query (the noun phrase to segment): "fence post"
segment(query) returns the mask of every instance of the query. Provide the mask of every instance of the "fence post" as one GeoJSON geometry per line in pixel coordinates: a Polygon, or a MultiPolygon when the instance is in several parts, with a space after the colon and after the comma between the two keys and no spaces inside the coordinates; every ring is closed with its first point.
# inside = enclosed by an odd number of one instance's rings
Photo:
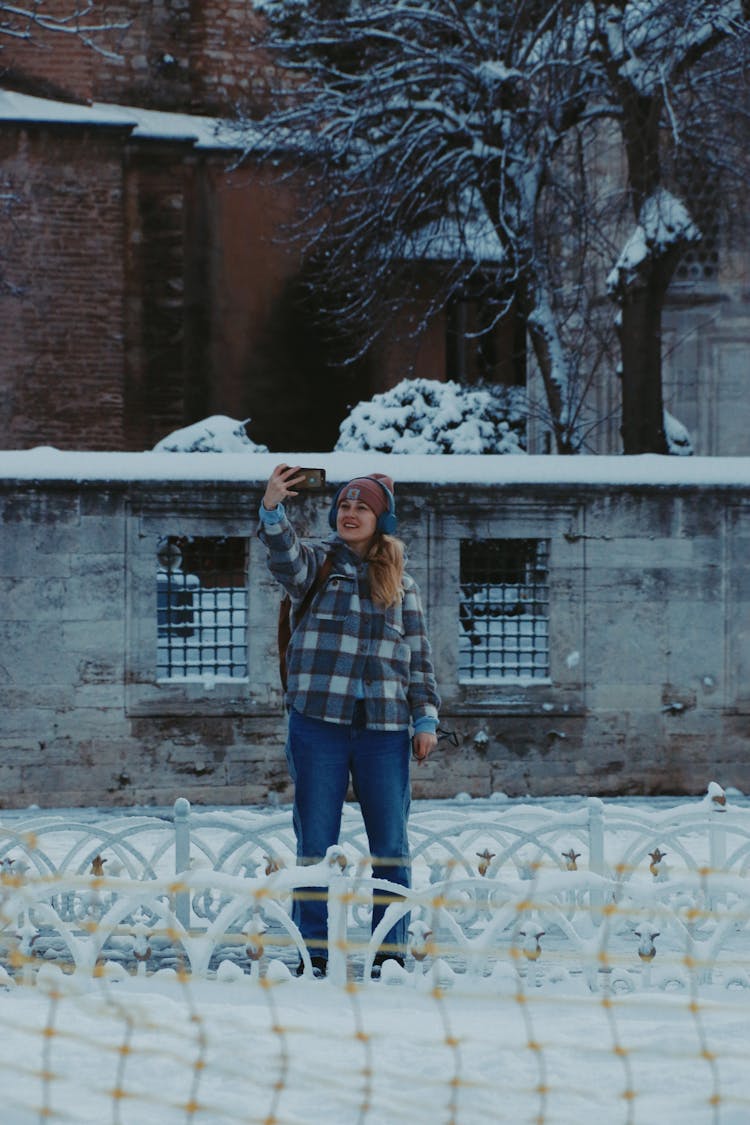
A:
{"type": "MultiPolygon", "coordinates": [[[[605,871],[604,854],[604,819],[603,814],[604,808],[602,800],[593,796],[587,800],[588,817],[589,871],[598,875],[604,875],[605,871]]],[[[603,890],[598,888],[592,888],[589,897],[593,925],[600,925],[602,920],[601,909],[604,904],[604,897],[603,890]]]]}
{"type": "MultiPolygon", "coordinates": [[[[712,801],[710,805],[709,820],[709,863],[710,869],[708,877],[710,881],[713,875],[722,875],[726,868],[726,831],[724,826],[723,817],[725,813],[725,806],[712,801]]],[[[709,884],[708,907],[712,912],[716,907],[717,902],[721,896],[716,896],[709,884]]]]}
{"type": "Polygon", "coordinates": [[[330,872],[328,883],[328,977],[334,985],[344,986],[347,981],[347,960],[348,940],[347,925],[348,903],[351,898],[351,880],[346,873],[346,858],[342,849],[336,845],[328,849],[326,857],[330,872]]]}
{"type": "MultiPolygon", "coordinates": [[[[178,877],[189,870],[190,862],[190,803],[185,797],[180,797],[174,803],[175,856],[175,873],[178,877]]],[[[187,889],[178,891],[175,895],[175,914],[179,922],[189,931],[190,925],[190,893],[187,889]]]]}

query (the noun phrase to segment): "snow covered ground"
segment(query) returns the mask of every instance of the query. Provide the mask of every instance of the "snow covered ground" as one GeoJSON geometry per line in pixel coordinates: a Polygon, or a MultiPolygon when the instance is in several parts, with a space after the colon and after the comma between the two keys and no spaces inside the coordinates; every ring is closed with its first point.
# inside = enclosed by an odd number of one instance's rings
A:
{"type": "MultiPolygon", "coordinates": [[[[250,966],[227,961],[208,979],[181,978],[172,969],[131,975],[115,964],[102,976],[64,975],[56,964],[43,964],[34,985],[0,979],[0,1122],[4,1125],[30,1125],[52,1120],[82,1125],[147,1125],[249,1123],[303,1123],[307,1125],[389,1125],[400,1122],[465,1125],[493,1122],[595,1125],[745,1125],[750,1119],[750,1039],[747,930],[738,924],[736,981],[729,960],[705,982],[685,984],[685,955],[668,956],[661,936],[653,965],[629,952],[628,972],[635,972],[639,986],[631,992],[589,987],[601,964],[551,966],[552,936],[544,937],[542,959],[499,963],[492,975],[457,976],[409,958],[405,973],[395,968],[381,982],[296,980],[276,951],[250,966]]],[[[489,801],[463,803],[466,826],[488,820],[489,801]]],[[[68,810],[78,819],[122,821],[123,811],[68,810]]],[[[638,812],[658,822],[671,802],[636,801],[638,812]]],[[[1,813],[5,827],[49,813],[1,813]]],[[[419,815],[448,816],[432,801],[417,809],[419,815]]],[[[575,798],[548,803],[562,813],[575,808],[575,798]]],[[[634,803],[614,802],[620,811],[634,803]]]]}
{"type": "Polygon", "coordinates": [[[485,990],[445,995],[381,982],[365,990],[336,988],[329,981],[288,981],[264,989],[247,980],[186,985],[160,977],[128,980],[103,987],[95,982],[77,996],[49,997],[45,985],[0,996],[3,1039],[0,1117],[4,1125],[35,1125],[42,1119],[96,1124],[169,1125],[179,1122],[303,1122],[307,1125],[438,1123],[535,1122],[598,1125],[632,1122],[644,1125],[745,1125],[750,1118],[750,1038],[746,993],[695,1001],[665,992],[607,1000],[584,994],[536,996],[532,988],[500,996],[485,990]]]}

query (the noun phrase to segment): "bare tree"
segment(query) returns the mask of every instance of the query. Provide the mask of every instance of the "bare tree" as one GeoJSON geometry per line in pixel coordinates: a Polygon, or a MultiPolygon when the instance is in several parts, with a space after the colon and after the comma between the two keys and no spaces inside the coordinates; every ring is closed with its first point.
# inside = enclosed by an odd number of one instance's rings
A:
{"type": "Polygon", "coordinates": [[[610,292],[620,306],[624,451],[666,451],[661,384],[661,317],[667,287],[685,246],[700,234],[683,200],[662,183],[662,152],[680,132],[676,124],[690,81],[701,66],[709,94],[711,73],[702,64],[730,40],[739,59],[747,44],[746,5],[736,0],[592,0],[586,4],[567,0],[412,0],[396,5],[380,0],[254,0],[265,16],[267,31],[258,48],[270,52],[279,80],[272,111],[256,125],[257,151],[296,153],[307,180],[304,229],[335,298],[328,308],[340,321],[370,326],[405,298],[415,262],[430,238],[450,242],[452,251],[430,312],[470,286],[493,296],[498,317],[513,300],[523,317],[545,391],[547,415],[559,453],[577,451],[586,439],[585,393],[611,343],[599,314],[604,287],[595,292],[595,280],[610,273],[610,292]],[[625,191],[637,224],[611,273],[601,265],[616,260],[623,215],[599,205],[592,148],[604,128],[619,128],[626,171],[625,191]]]}
{"type": "Polygon", "coordinates": [[[554,246],[540,220],[544,196],[552,190],[554,166],[567,135],[599,115],[586,96],[596,78],[585,35],[581,33],[578,3],[529,0],[508,4],[461,0],[417,0],[397,5],[379,0],[364,5],[354,0],[314,0],[302,5],[291,1],[259,3],[267,18],[267,34],[258,46],[270,53],[280,79],[274,108],[256,127],[256,151],[297,153],[307,181],[304,228],[337,301],[330,309],[340,321],[370,326],[387,322],[391,306],[405,300],[416,259],[440,242],[451,247],[428,314],[468,288],[493,302],[497,318],[514,302],[525,322],[545,391],[547,412],[558,451],[573,452],[582,442],[581,409],[584,389],[578,379],[577,356],[566,335],[555,273],[554,246]]]}
{"type": "Polygon", "coordinates": [[[119,54],[111,48],[109,38],[112,32],[124,30],[129,26],[129,21],[105,18],[94,3],[81,3],[76,0],[63,0],[57,3],[47,3],[43,0],[34,0],[30,3],[8,3],[4,0],[0,0],[0,47],[3,37],[19,40],[30,40],[42,33],[53,33],[65,36],[74,36],[93,50],[110,58],[120,58],[119,54]]]}
{"type": "Polygon", "coordinates": [[[667,290],[686,246],[703,235],[690,210],[690,201],[680,197],[680,170],[697,159],[708,160],[711,144],[722,148],[719,138],[728,136],[731,125],[715,113],[727,88],[738,90],[740,76],[748,63],[748,3],[698,0],[596,0],[595,7],[597,55],[604,69],[613,116],[620,126],[627,171],[627,192],[637,224],[609,278],[610,293],[620,307],[623,448],[626,453],[667,452],[662,391],[662,317],[667,290]]]}

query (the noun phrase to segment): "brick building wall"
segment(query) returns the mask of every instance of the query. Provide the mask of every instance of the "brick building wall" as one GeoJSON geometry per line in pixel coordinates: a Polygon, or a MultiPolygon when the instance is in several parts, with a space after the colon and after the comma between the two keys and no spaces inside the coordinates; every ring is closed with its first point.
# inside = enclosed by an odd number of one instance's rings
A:
{"type": "Polygon", "coordinates": [[[184,424],[188,341],[185,290],[186,283],[187,227],[191,203],[193,163],[190,143],[151,141],[131,143],[127,148],[125,186],[127,217],[125,252],[127,287],[125,322],[126,341],[124,446],[134,448],[148,448],[168,432],[184,424]]]}
{"type": "Polygon", "coordinates": [[[89,11],[70,0],[45,0],[45,12],[61,18],[79,10],[79,27],[96,26],[101,30],[78,36],[32,25],[21,15],[8,17],[14,30],[24,32],[26,37],[2,39],[3,81],[8,87],[46,96],[213,114],[227,114],[240,102],[261,103],[267,95],[268,61],[253,51],[253,41],[260,19],[248,0],[102,0],[89,11]]]}
{"type": "Polygon", "coordinates": [[[122,163],[124,132],[117,128],[83,128],[27,123],[16,128],[0,130],[0,161],[12,201],[2,227],[5,238],[2,266],[5,284],[0,303],[0,417],[5,445],[54,444],[64,447],[84,435],[90,448],[119,447],[123,429],[124,272],[122,254],[124,223],[122,163]]]}
{"type": "MultiPolygon", "coordinates": [[[[409,457],[390,457],[367,465],[395,476],[400,520],[413,574],[423,592],[443,705],[440,722],[457,733],[458,747],[443,743],[426,767],[413,770],[414,794],[423,798],[504,792],[510,795],[701,793],[710,779],[750,791],[750,586],[746,562],[750,541],[750,477],[745,463],[651,458],[646,466],[616,457],[597,462],[597,479],[585,480],[582,458],[434,458],[434,468],[409,457]],[[464,617],[466,546],[489,541],[546,543],[546,636],[549,642],[548,666],[540,678],[467,675],[464,617]]],[[[283,752],[285,720],[278,680],[275,630],[279,591],[266,569],[264,548],[255,535],[256,513],[273,455],[113,455],[6,453],[0,459],[0,799],[4,806],[155,803],[168,806],[181,794],[198,803],[244,803],[291,796],[283,752]],[[205,672],[183,679],[156,674],[161,628],[158,575],[164,536],[192,542],[233,537],[244,544],[246,674],[231,682],[205,672]]],[[[325,536],[329,497],[308,496],[293,505],[294,522],[304,536],[325,536]]],[[[323,457],[331,484],[362,470],[361,460],[351,455],[323,457]]],[[[520,607],[508,603],[511,622],[520,607]]]]}
{"type": "Polygon", "coordinates": [[[145,118],[125,110],[120,126],[106,108],[81,109],[36,99],[33,108],[49,120],[30,120],[22,103],[18,119],[6,118],[0,129],[0,157],[7,207],[0,220],[6,240],[0,252],[0,331],[8,342],[0,358],[0,445],[15,449],[50,443],[62,448],[146,450],[174,429],[216,412],[253,420],[251,437],[272,447],[294,444],[332,448],[347,403],[358,397],[352,372],[331,367],[314,306],[300,309],[295,291],[300,254],[276,235],[299,206],[293,182],[280,182],[277,171],[245,165],[233,169],[234,150],[197,141],[186,116],[145,118]],[[316,411],[324,419],[311,436],[309,418],[316,411]]]}
{"type": "Polygon", "coordinates": [[[260,18],[252,4],[238,0],[203,0],[191,5],[192,13],[189,43],[189,67],[192,105],[202,112],[219,114],[231,111],[238,105],[262,106],[267,99],[271,70],[268,58],[254,48],[254,44],[260,25],[260,18]]]}

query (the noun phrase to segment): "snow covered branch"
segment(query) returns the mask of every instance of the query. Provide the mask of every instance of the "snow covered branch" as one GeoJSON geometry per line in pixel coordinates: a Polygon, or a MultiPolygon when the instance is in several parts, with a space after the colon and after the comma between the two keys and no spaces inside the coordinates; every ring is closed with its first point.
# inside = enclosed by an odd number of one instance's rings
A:
{"type": "Polygon", "coordinates": [[[713,3],[702,0],[625,0],[621,3],[602,3],[594,6],[604,15],[599,27],[600,43],[622,82],[630,84],[639,95],[646,97],[653,96],[665,81],[670,82],[694,65],[724,39],[746,34],[746,15],[739,0],[719,0],[713,3]]]}
{"type": "Polygon", "coordinates": [[[69,10],[53,12],[45,8],[44,0],[28,5],[11,4],[0,0],[0,36],[28,40],[34,39],[35,34],[47,32],[76,37],[94,51],[109,59],[118,60],[123,57],[107,45],[106,38],[112,32],[125,30],[131,25],[129,20],[98,18],[94,3],[79,4],[71,0],[69,10]]]}

